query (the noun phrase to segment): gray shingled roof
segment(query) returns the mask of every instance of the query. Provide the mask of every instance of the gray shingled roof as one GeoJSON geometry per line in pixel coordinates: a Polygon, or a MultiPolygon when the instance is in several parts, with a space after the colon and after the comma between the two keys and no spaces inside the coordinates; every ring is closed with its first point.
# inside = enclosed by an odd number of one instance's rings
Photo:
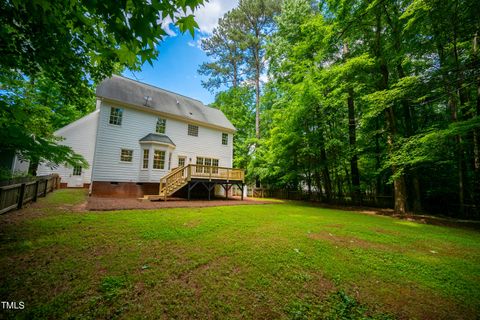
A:
{"type": "Polygon", "coordinates": [[[212,125],[230,130],[236,130],[232,124],[220,110],[206,106],[200,101],[156,87],[123,77],[115,75],[106,79],[97,86],[96,93],[98,97],[104,98],[137,106],[145,107],[146,97],[152,98],[148,103],[148,107],[158,111],[188,119],[195,121],[212,125]]]}
{"type": "Polygon", "coordinates": [[[156,142],[170,144],[174,146],[176,145],[173,142],[167,135],[154,133],[149,133],[149,134],[139,140],[141,142],[156,142]]]}

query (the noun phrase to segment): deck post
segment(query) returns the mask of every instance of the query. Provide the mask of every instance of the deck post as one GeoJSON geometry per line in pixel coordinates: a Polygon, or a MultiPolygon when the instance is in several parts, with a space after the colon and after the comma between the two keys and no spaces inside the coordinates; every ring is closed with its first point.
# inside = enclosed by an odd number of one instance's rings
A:
{"type": "Polygon", "coordinates": [[[188,193],[188,199],[190,202],[190,190],[191,192],[190,186],[190,182],[189,180],[187,185],[188,193]]]}
{"type": "Polygon", "coordinates": [[[243,202],[244,192],[244,183],[242,183],[241,186],[241,199],[243,202]]]}

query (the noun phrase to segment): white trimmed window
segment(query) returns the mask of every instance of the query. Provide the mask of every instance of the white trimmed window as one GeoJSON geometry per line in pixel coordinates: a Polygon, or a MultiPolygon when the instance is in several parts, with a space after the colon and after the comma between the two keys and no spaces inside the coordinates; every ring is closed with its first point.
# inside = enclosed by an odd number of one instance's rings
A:
{"type": "Polygon", "coordinates": [[[190,125],[189,123],[188,128],[188,135],[198,137],[199,127],[195,125],[190,125]]]}
{"type": "Polygon", "coordinates": [[[164,169],[165,165],[165,151],[159,150],[155,150],[154,153],[153,165],[153,169],[164,169]]]}
{"type": "Polygon", "coordinates": [[[182,167],[185,166],[186,161],[186,157],[182,156],[179,156],[178,159],[178,167],[182,167]]]}
{"type": "Polygon", "coordinates": [[[81,176],[82,172],[82,167],[80,166],[76,166],[74,167],[73,168],[73,176],[81,176]]]}
{"type": "Polygon", "coordinates": [[[124,109],[119,108],[111,107],[109,121],[110,124],[116,125],[120,125],[122,124],[123,110],[124,109]]]}
{"type": "MultiPolygon", "coordinates": [[[[210,169],[202,166],[209,166],[218,167],[219,165],[219,160],[217,159],[201,157],[197,157],[196,160],[197,167],[196,168],[196,172],[199,173],[208,173],[210,169]]],[[[218,173],[218,169],[216,168],[212,168],[212,173],[218,173]]]]}
{"type": "Polygon", "coordinates": [[[228,134],[226,133],[222,133],[222,145],[228,145],[228,134]]]}
{"type": "Polygon", "coordinates": [[[165,134],[166,130],[166,119],[162,118],[158,117],[160,118],[157,118],[156,128],[156,132],[161,134],[165,134]]]}
{"type": "Polygon", "coordinates": [[[121,155],[120,160],[123,162],[132,162],[133,158],[133,150],[127,149],[121,149],[121,155]]]}
{"type": "Polygon", "coordinates": [[[144,149],[143,152],[143,161],[142,168],[144,169],[148,169],[149,161],[149,149],[144,149]]]}

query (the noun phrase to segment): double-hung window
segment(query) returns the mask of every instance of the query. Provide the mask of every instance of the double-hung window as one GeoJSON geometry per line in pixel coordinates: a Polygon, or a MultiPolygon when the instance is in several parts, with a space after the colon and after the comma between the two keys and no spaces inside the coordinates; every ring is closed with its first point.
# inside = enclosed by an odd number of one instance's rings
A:
{"type": "Polygon", "coordinates": [[[80,166],[74,166],[73,169],[73,176],[81,176],[82,172],[82,167],[80,166]]]}
{"type": "Polygon", "coordinates": [[[148,169],[149,163],[149,149],[143,149],[143,161],[142,168],[144,169],[148,169]]]}
{"type": "Polygon", "coordinates": [[[154,152],[153,165],[153,169],[164,169],[165,167],[165,151],[159,150],[155,150],[154,152]]]}
{"type": "Polygon", "coordinates": [[[228,134],[226,133],[222,133],[222,145],[228,145],[228,134]]]}
{"type": "Polygon", "coordinates": [[[120,161],[123,162],[132,162],[133,160],[133,150],[127,149],[121,149],[120,161]]]}
{"type": "Polygon", "coordinates": [[[122,123],[123,113],[123,109],[119,108],[111,107],[109,121],[110,124],[115,125],[121,125],[122,123]]]}
{"type": "Polygon", "coordinates": [[[161,134],[165,134],[166,130],[166,119],[162,118],[158,117],[160,118],[157,118],[156,128],[156,132],[161,134]]]}
{"type": "Polygon", "coordinates": [[[185,166],[186,159],[187,158],[183,156],[179,156],[178,159],[178,167],[182,167],[185,166]]]}
{"type": "Polygon", "coordinates": [[[197,167],[195,171],[198,173],[209,173],[211,168],[212,173],[218,173],[218,169],[219,161],[218,159],[209,158],[201,157],[197,157],[196,162],[197,167]]]}

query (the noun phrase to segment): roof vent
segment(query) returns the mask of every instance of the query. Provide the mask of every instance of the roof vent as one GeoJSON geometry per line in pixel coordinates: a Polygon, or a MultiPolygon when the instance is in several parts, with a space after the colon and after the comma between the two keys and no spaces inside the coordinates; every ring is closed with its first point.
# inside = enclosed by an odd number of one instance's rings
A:
{"type": "Polygon", "coordinates": [[[144,106],[149,107],[150,107],[149,103],[152,101],[152,97],[148,96],[144,96],[145,101],[144,106]]]}

